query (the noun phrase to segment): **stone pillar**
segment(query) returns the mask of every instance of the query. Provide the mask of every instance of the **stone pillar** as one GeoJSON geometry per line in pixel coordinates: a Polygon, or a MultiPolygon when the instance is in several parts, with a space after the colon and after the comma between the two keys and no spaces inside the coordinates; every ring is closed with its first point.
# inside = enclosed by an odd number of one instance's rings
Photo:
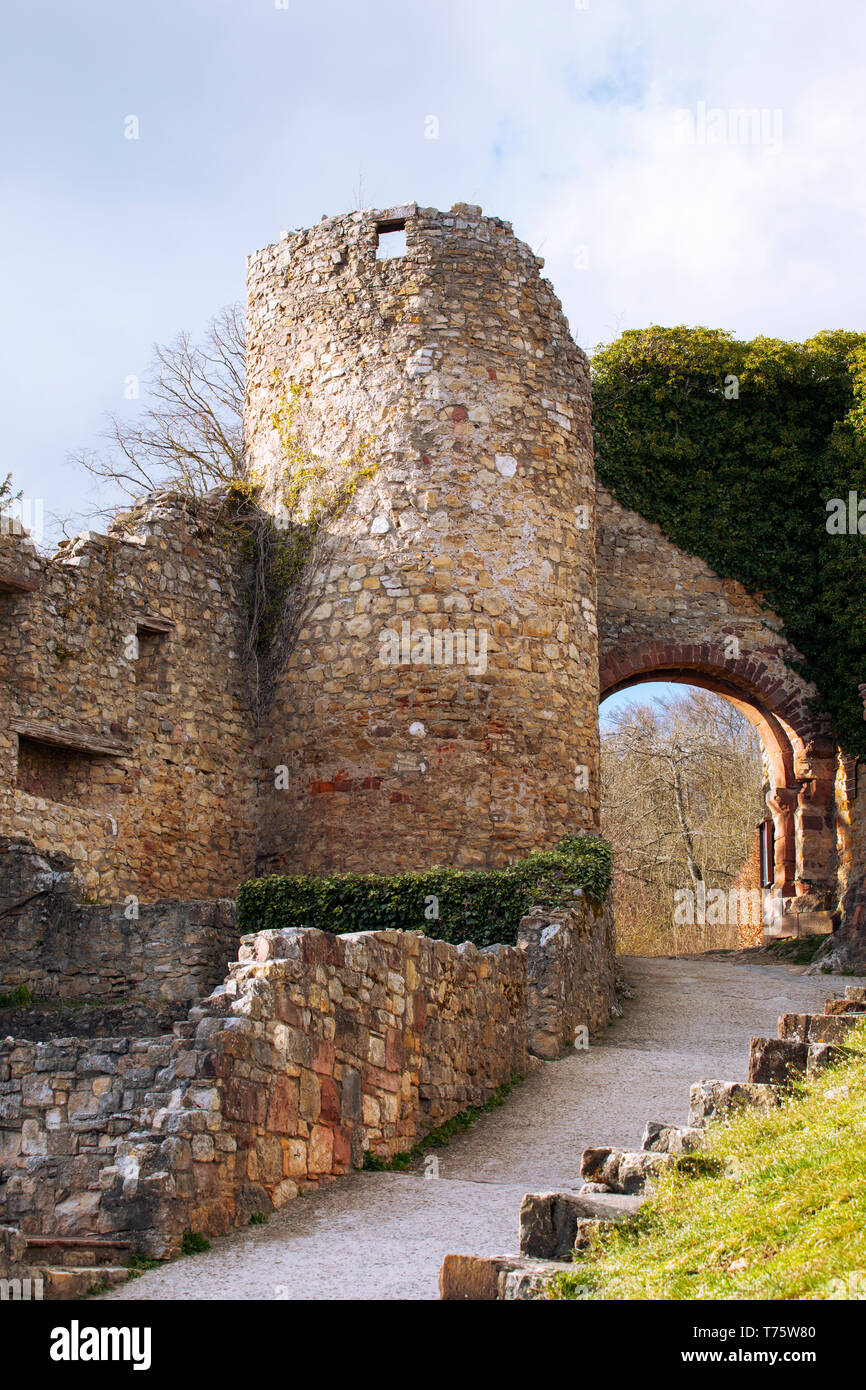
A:
{"type": "Polygon", "coordinates": [[[463,204],[446,213],[410,206],[325,220],[256,254],[249,263],[247,436],[250,468],[263,483],[267,504],[277,509],[285,461],[272,420],[282,390],[297,386],[306,444],[325,463],[326,479],[340,478],[340,462],[359,450],[366,472],[347,509],[327,525],[330,554],[317,562],[310,605],[265,714],[261,744],[261,868],[396,871],[434,864],[497,865],[570,832],[598,826],[598,767],[595,509],[588,367],[538,259],[504,222],[463,204]],[[405,229],[406,255],[382,260],[376,254],[394,229],[405,229]]]}

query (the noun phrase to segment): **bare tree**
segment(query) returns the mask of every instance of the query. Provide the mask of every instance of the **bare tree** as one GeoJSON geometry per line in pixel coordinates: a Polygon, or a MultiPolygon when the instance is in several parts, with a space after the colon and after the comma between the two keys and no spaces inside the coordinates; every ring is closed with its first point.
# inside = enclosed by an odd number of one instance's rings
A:
{"type": "Polygon", "coordinates": [[[754,846],[755,825],[763,810],[760,744],[750,725],[728,701],[704,691],[690,690],[680,698],[629,706],[607,722],[602,731],[602,828],[614,847],[617,930],[624,949],[649,954],[706,949],[712,946],[737,945],[737,924],[728,922],[728,929],[676,923],[674,907],[678,890],[689,889],[694,893],[731,888],[754,846]]]}
{"type": "Polygon", "coordinates": [[[243,407],[245,368],[245,341],[243,308],[235,303],[221,310],[210,322],[202,340],[195,344],[188,333],[182,332],[168,345],[155,344],[145,382],[145,404],[140,414],[130,421],[112,413],[103,436],[107,446],[103,452],[84,450],[70,456],[73,462],[83,466],[97,479],[132,499],[165,488],[195,496],[240,477],[243,471],[243,407]]]}

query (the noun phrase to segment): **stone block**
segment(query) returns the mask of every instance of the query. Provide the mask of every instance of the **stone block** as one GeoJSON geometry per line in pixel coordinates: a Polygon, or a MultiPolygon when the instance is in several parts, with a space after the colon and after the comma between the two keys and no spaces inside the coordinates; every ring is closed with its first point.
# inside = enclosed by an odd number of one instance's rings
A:
{"type": "Polygon", "coordinates": [[[808,1060],[809,1044],[791,1039],[756,1038],[751,1038],[748,1076],[749,1082],[784,1085],[795,1076],[805,1075],[808,1060]]]}
{"type": "Polygon", "coordinates": [[[778,1088],[771,1083],[738,1083],[715,1080],[703,1080],[690,1087],[689,1128],[701,1128],[713,1119],[722,1118],[745,1107],[754,1107],[765,1113],[769,1113],[781,1103],[778,1088]]]}
{"type": "Polygon", "coordinates": [[[539,1259],[564,1259],[569,1257],[574,1247],[577,1232],[582,1222],[618,1219],[621,1214],[591,1199],[567,1190],[524,1195],[519,1213],[520,1229],[519,1247],[521,1255],[539,1259]]]}

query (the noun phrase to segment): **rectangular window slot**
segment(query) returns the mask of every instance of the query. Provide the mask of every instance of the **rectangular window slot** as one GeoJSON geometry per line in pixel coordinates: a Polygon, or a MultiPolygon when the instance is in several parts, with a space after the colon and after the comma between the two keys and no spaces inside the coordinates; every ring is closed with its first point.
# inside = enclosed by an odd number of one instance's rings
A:
{"type": "Polygon", "coordinates": [[[125,773],[107,755],[40,741],[19,734],[16,788],[31,795],[82,809],[116,809],[120,784],[125,780],[125,773]]]}
{"type": "Polygon", "coordinates": [[[164,639],[175,627],[173,620],[153,615],[141,615],[136,620],[137,655],[136,668],[139,678],[155,666],[157,659],[164,655],[164,639]]]}
{"type": "Polygon", "coordinates": [[[774,885],[775,877],[774,850],[774,826],[772,821],[768,820],[759,823],[759,842],[760,864],[761,887],[765,889],[770,888],[774,885]]]}
{"type": "Polygon", "coordinates": [[[380,260],[400,258],[406,254],[406,224],[405,219],[397,219],[376,224],[377,237],[376,258],[380,260]]]}

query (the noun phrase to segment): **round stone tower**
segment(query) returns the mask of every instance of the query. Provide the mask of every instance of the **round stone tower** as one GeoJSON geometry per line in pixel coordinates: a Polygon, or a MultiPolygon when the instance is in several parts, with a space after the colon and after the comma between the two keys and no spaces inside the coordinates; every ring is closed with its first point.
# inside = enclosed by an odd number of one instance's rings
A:
{"type": "Polygon", "coordinates": [[[258,253],[249,262],[247,437],[249,466],[276,511],[299,465],[313,478],[302,495],[343,486],[343,502],[325,521],[327,544],[317,548],[304,615],[262,720],[260,869],[394,872],[437,865],[498,866],[571,832],[598,827],[598,714],[594,486],[588,367],[538,259],[505,222],[462,204],[445,213],[410,206],[327,219],[258,253]],[[276,422],[287,401],[301,451],[293,450],[276,422]]]}

